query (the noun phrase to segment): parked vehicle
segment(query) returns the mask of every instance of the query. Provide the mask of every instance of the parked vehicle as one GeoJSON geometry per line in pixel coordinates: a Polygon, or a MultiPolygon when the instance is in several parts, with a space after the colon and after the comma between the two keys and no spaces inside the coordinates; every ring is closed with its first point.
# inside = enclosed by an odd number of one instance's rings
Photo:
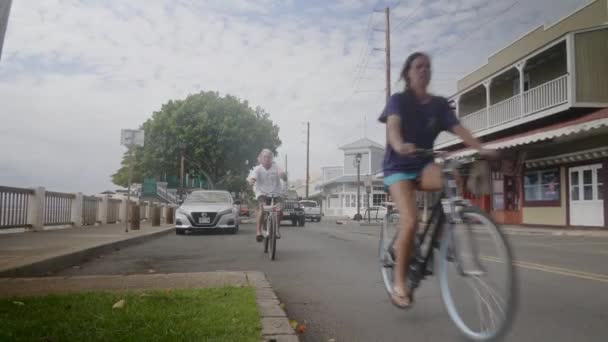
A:
{"type": "Polygon", "coordinates": [[[286,220],[291,221],[294,226],[305,226],[305,213],[303,208],[297,201],[291,200],[284,200],[282,208],[282,220],[286,220]]]}
{"type": "Polygon", "coordinates": [[[239,216],[244,216],[249,217],[251,213],[251,212],[248,205],[246,204],[241,204],[239,207],[239,216]]]}
{"type": "Polygon", "coordinates": [[[303,207],[305,215],[305,218],[309,220],[315,222],[313,221],[320,222],[321,220],[321,209],[318,205],[316,201],[308,200],[302,200],[298,203],[303,207]]]}
{"type": "Polygon", "coordinates": [[[176,212],[175,223],[176,221],[176,234],[183,234],[187,232],[206,230],[227,230],[235,235],[239,230],[238,209],[238,201],[235,202],[229,192],[225,191],[215,191],[201,190],[190,193],[176,212]]]}

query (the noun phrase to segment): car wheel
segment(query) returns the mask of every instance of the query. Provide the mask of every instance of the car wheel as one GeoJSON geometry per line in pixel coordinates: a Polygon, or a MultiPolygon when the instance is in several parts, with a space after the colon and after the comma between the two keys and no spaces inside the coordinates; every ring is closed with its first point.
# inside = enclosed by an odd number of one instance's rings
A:
{"type": "Polygon", "coordinates": [[[317,218],[316,222],[317,220],[317,222],[321,222],[321,218],[319,218],[321,217],[317,218]]]}
{"type": "Polygon", "coordinates": [[[182,229],[180,229],[176,228],[175,233],[176,231],[176,235],[182,235],[184,234],[184,230],[182,229]]]}

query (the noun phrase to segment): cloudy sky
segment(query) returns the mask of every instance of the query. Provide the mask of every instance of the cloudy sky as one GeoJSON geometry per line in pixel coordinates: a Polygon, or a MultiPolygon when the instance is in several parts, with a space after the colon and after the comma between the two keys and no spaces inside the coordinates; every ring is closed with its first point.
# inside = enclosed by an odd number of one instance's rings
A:
{"type": "MultiPolygon", "coordinates": [[[[311,172],[318,173],[321,166],[340,165],[342,156],[337,147],[364,136],[382,142],[384,129],[376,120],[384,99],[384,52],[376,50],[384,45],[384,14],[372,10],[392,6],[392,73],[396,76],[407,54],[415,50],[430,51],[434,64],[433,92],[448,96],[455,90],[456,79],[486,62],[487,56],[537,26],[556,21],[590,0],[414,0],[392,1],[362,0],[128,0],[13,0],[0,67],[0,186],[45,186],[51,190],[93,193],[114,188],[109,177],[118,168],[124,148],[119,145],[120,129],[137,127],[165,102],[204,90],[212,90],[235,95],[267,110],[281,130],[280,162],[288,154],[291,179],[305,176],[305,120],[311,123],[311,172]]],[[[403,87],[394,82],[394,90],[403,87]]]]}

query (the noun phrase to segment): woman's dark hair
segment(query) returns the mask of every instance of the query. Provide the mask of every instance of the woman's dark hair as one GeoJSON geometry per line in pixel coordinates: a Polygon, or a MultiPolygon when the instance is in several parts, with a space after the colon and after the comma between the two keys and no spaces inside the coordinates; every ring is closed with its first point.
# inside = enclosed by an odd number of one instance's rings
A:
{"type": "Polygon", "coordinates": [[[406,60],[401,72],[400,73],[400,79],[404,80],[406,84],[406,90],[410,90],[410,82],[407,76],[410,70],[415,59],[419,57],[425,57],[429,58],[427,54],[422,52],[415,52],[408,56],[406,60]]]}

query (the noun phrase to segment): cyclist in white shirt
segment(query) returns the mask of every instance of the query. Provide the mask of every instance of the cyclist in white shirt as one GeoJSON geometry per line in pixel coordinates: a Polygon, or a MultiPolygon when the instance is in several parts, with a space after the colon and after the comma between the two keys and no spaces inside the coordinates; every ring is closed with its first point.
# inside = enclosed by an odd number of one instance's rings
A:
{"type": "MultiPolygon", "coordinates": [[[[273,161],[273,154],[271,150],[267,149],[263,149],[258,156],[259,165],[252,169],[247,179],[250,184],[254,187],[255,195],[258,202],[258,208],[256,224],[256,240],[260,243],[263,239],[261,229],[263,222],[263,206],[270,203],[270,198],[279,196],[283,194],[283,187],[280,180],[286,181],[287,177],[285,172],[273,161]]],[[[277,231],[277,238],[280,238],[280,233],[277,231]]],[[[279,223],[281,219],[281,215],[279,212],[279,223]]]]}

